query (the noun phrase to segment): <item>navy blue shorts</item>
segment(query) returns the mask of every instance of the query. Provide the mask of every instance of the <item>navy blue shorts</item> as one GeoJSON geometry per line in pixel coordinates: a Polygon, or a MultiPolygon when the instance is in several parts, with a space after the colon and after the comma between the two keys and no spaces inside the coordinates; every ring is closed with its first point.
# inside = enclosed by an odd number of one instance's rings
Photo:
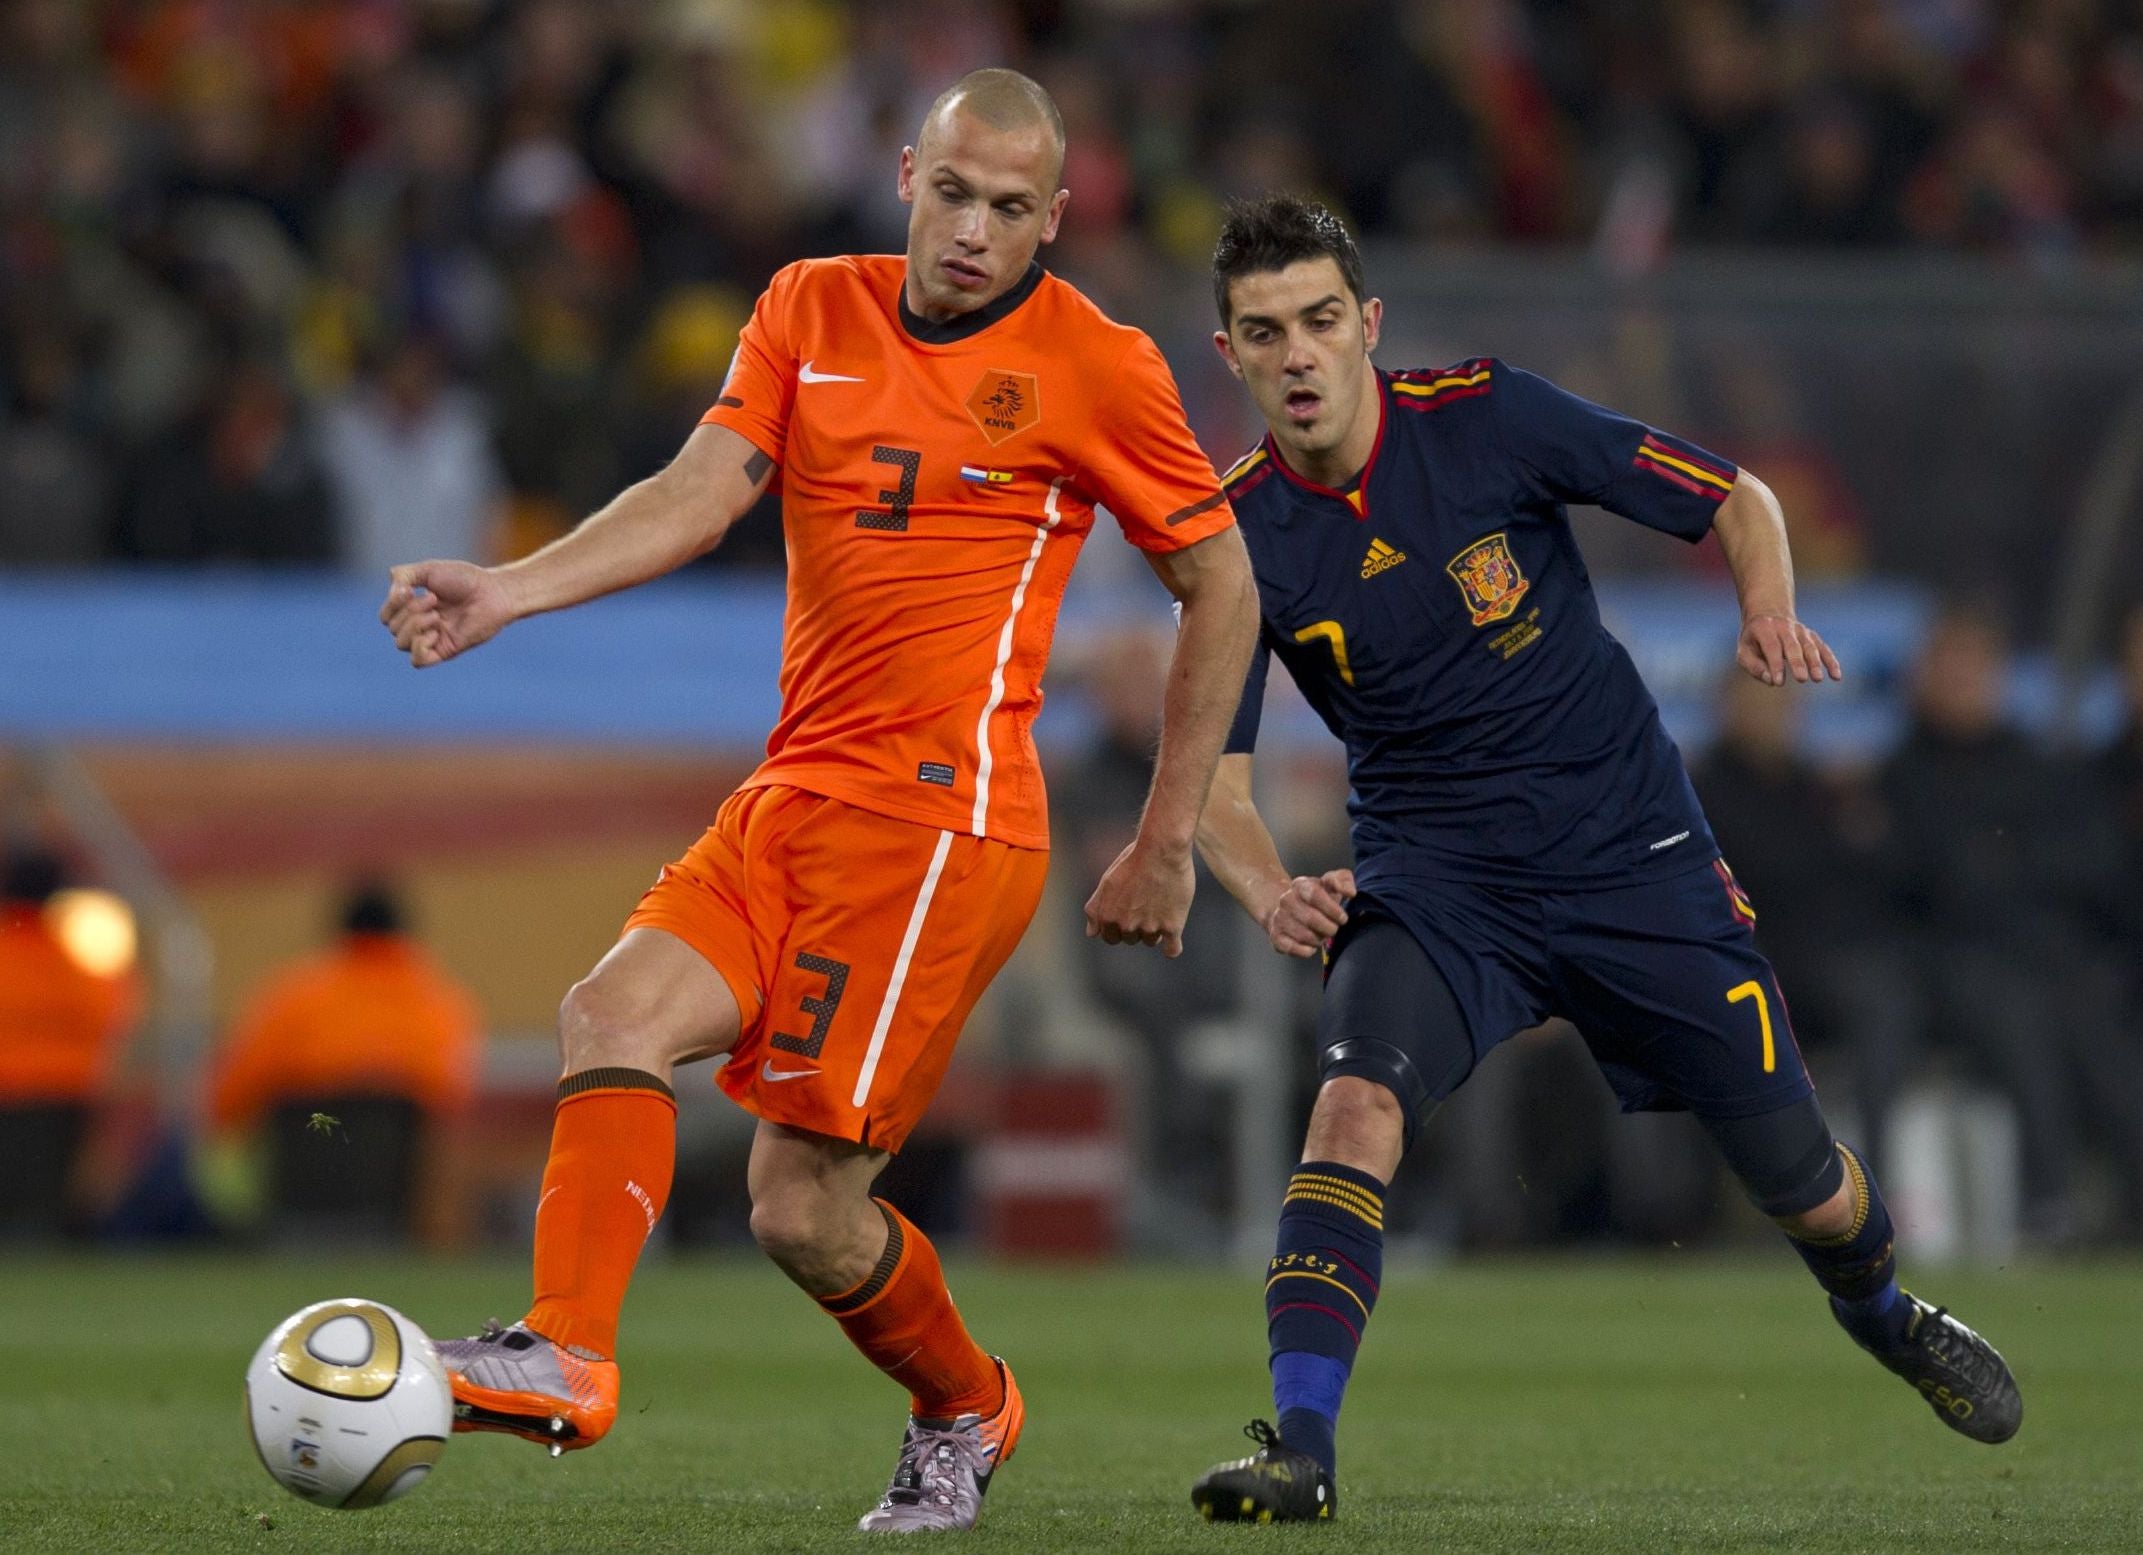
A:
{"type": "MultiPolygon", "coordinates": [[[[1471,885],[1379,872],[1350,906],[1350,919],[1331,949],[1335,965],[1358,927],[1381,916],[1405,926],[1443,975],[1464,1014],[1475,1063],[1500,1042],[1555,1015],[1576,1025],[1625,1111],[1685,1109],[1706,1117],[1733,1118],[1774,1111],[1813,1091],[1773,971],[1753,942],[1754,912],[1722,860],[1695,869],[1629,886],[1557,892],[1471,885]]],[[[1424,1073],[1452,1074],[1443,1090],[1454,1089],[1464,1074],[1422,1063],[1424,1073]]],[[[1403,1023],[1393,1035],[1408,1047],[1403,1023]]]]}

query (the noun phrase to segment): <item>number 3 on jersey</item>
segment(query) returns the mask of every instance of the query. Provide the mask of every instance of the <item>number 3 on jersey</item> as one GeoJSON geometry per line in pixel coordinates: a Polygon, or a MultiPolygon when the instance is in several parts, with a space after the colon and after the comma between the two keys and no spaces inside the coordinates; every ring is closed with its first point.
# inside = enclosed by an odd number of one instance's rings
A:
{"type": "Polygon", "coordinates": [[[889,505],[889,512],[870,509],[858,511],[855,518],[856,528],[903,533],[908,530],[910,506],[915,494],[922,454],[914,450],[879,445],[873,448],[872,462],[896,466],[901,472],[897,489],[881,489],[877,500],[889,505]]]}

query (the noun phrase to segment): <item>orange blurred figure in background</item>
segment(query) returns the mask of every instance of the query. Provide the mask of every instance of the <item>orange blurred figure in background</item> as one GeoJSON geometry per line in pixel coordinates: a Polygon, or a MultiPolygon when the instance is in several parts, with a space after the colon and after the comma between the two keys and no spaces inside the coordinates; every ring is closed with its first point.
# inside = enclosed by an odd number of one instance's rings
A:
{"type": "Polygon", "coordinates": [[[0,883],[0,1235],[52,1235],[70,1223],[72,1177],[89,1118],[106,1085],[123,1036],[137,1013],[138,998],[132,977],[92,971],[70,951],[46,907],[64,883],[60,861],[38,848],[10,849],[0,883]]]}
{"type": "Polygon", "coordinates": [[[208,1090],[208,1126],[225,1136],[266,1130],[271,1205],[279,1230],[302,1232],[309,1226],[337,1239],[399,1239],[409,1231],[426,1131],[465,1110],[473,1097],[483,1044],[479,1012],[473,998],[407,932],[400,904],[386,887],[369,881],[353,887],[343,903],[338,942],[273,976],[246,1006],[215,1058],[208,1090]]]}

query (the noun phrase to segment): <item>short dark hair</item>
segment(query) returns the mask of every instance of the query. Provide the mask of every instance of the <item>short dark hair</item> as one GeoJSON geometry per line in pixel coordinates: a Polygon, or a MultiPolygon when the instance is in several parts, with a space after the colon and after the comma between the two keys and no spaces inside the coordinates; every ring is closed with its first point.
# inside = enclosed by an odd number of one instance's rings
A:
{"type": "Polygon", "coordinates": [[[346,888],[339,914],[342,931],[347,935],[368,934],[396,934],[404,931],[406,920],[398,895],[388,882],[375,879],[364,879],[353,882],[346,888]]]}
{"type": "Polygon", "coordinates": [[[1213,276],[1216,303],[1224,328],[1232,323],[1230,284],[1238,276],[1279,271],[1301,261],[1329,256],[1336,264],[1359,305],[1366,291],[1361,254],[1344,224],[1322,203],[1286,193],[1269,193],[1257,198],[1230,202],[1214,253],[1213,276]]]}
{"type": "Polygon", "coordinates": [[[66,869],[57,854],[35,843],[24,841],[9,844],[0,863],[0,900],[22,905],[41,906],[61,890],[66,882],[66,869]]]}

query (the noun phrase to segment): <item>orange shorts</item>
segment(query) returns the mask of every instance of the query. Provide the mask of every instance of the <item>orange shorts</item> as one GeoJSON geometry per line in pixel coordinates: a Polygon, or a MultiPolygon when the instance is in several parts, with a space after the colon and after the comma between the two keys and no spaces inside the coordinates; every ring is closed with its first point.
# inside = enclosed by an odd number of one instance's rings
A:
{"type": "Polygon", "coordinates": [[[742,789],[725,801],[711,829],[647,891],[625,927],[664,929],[699,951],[728,982],[742,1016],[741,1036],[716,1077],[721,1088],[747,1110],[767,1120],[895,1151],[919,1119],[941,1080],[969,1010],[1021,939],[1041,896],[1048,853],[890,818],[796,788],[765,786],[742,789]]]}

